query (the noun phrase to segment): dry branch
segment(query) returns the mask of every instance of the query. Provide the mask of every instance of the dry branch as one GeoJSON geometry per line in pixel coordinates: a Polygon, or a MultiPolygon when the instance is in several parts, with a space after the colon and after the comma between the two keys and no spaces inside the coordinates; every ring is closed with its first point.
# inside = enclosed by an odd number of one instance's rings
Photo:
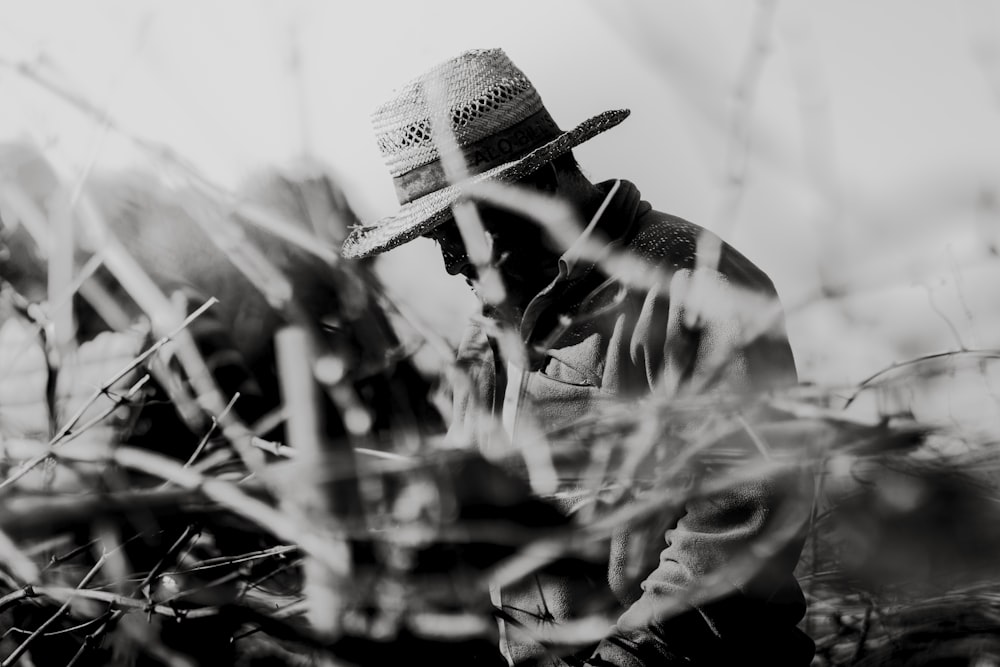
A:
{"type": "MultiPolygon", "coordinates": [[[[86,412],[101,396],[108,395],[111,388],[122,379],[132,372],[184,330],[187,326],[215,303],[215,299],[210,299],[190,315],[174,330],[149,347],[146,351],[134,359],[100,386],[54,435],[49,442],[49,447],[54,448],[66,441],[72,436],[74,428],[86,412]]],[[[47,459],[52,454],[36,455],[36,457],[22,464],[17,471],[0,482],[0,492],[11,487],[14,483],[47,459]]],[[[136,390],[141,387],[140,383],[132,387],[136,390]]]]}

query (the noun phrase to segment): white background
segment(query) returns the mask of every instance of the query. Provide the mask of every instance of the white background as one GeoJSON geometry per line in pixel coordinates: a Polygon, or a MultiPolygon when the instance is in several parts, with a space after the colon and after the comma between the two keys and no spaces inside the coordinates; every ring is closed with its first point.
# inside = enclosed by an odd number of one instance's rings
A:
{"type": "MultiPolygon", "coordinates": [[[[989,0],[841,0],[829,2],[760,4],[742,0],[638,0],[607,2],[573,0],[286,2],[0,1],[0,139],[28,140],[80,169],[147,168],[148,160],[115,133],[72,110],[10,67],[39,61],[114,119],[117,126],[170,147],[213,180],[230,187],[256,168],[309,158],[329,165],[363,219],[372,220],[395,210],[395,195],[373,143],[368,115],[400,83],[467,48],[501,46],[533,80],[557,122],[566,128],[605,109],[630,107],[632,118],[577,150],[582,166],[596,180],[617,177],[633,180],[653,206],[715,229],[771,274],[788,308],[791,339],[804,380],[850,384],[895,361],[935,351],[1000,344],[999,262],[989,248],[1000,239],[1000,15],[989,0]],[[727,186],[726,174],[745,159],[745,182],[727,186]],[[837,288],[837,297],[816,298],[822,286],[837,288]]],[[[390,287],[451,338],[474,303],[461,280],[447,277],[433,251],[420,241],[385,255],[379,266],[390,287]]]]}

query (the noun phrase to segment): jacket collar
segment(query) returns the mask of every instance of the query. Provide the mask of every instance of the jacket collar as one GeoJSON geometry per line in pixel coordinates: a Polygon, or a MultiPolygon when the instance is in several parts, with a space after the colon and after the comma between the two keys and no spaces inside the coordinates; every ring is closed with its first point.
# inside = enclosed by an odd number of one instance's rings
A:
{"type": "Polygon", "coordinates": [[[598,249],[594,244],[607,247],[620,244],[623,239],[628,237],[636,220],[640,217],[642,205],[649,209],[649,204],[642,202],[640,193],[634,184],[629,181],[620,179],[605,181],[597,184],[597,188],[605,193],[604,200],[593,217],[577,239],[564,253],[559,259],[560,277],[572,280],[593,268],[593,262],[586,259],[588,246],[592,248],[590,256],[598,249]]]}
{"type": "Polygon", "coordinates": [[[569,286],[585,277],[595,266],[593,259],[594,255],[602,256],[611,248],[622,245],[633,233],[636,222],[650,205],[642,200],[637,187],[629,181],[616,179],[598,183],[597,187],[605,193],[604,200],[593,217],[577,238],[558,259],[559,272],[555,279],[532,299],[525,310],[520,327],[522,339],[527,341],[532,334],[540,316],[551,306],[556,303],[569,286]]]}

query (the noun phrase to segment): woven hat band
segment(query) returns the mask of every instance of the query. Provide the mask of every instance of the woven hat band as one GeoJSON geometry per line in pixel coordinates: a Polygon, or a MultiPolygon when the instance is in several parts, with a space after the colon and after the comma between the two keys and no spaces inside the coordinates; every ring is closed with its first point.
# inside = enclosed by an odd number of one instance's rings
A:
{"type": "MultiPolygon", "coordinates": [[[[482,139],[459,147],[470,174],[475,175],[522,157],[563,133],[544,107],[542,109],[507,128],[482,139]]],[[[400,204],[405,204],[450,185],[440,157],[395,177],[393,181],[400,204]]]]}

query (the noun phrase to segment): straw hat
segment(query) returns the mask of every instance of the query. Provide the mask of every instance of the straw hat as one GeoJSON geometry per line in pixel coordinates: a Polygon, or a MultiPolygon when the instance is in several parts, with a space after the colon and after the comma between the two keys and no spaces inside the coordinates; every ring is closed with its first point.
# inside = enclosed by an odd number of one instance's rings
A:
{"type": "Polygon", "coordinates": [[[451,216],[451,207],[470,185],[489,178],[514,183],[583,142],[619,124],[629,115],[629,110],[613,110],[594,116],[568,131],[561,130],[549,115],[533,85],[500,49],[469,51],[441,64],[405,85],[394,98],[376,109],[372,115],[378,146],[393,178],[401,208],[394,214],[372,224],[354,228],[343,244],[343,256],[349,258],[364,257],[387,251],[430,231],[451,216]],[[432,131],[432,126],[449,128],[444,132],[432,131]]]}

